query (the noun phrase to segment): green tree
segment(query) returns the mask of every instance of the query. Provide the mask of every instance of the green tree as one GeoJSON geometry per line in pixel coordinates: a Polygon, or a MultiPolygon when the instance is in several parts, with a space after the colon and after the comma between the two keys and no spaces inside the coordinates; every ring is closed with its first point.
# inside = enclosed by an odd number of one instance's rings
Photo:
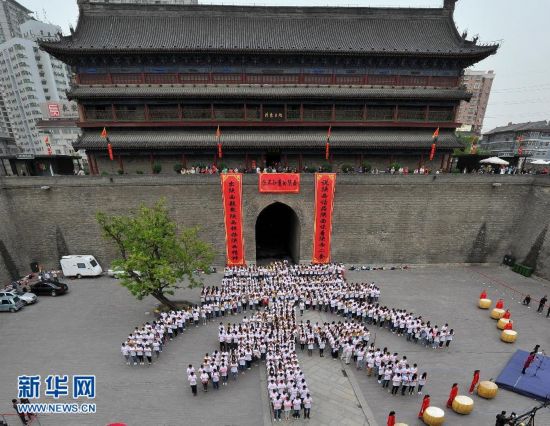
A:
{"type": "Polygon", "coordinates": [[[114,260],[112,266],[124,271],[119,284],[125,287],[139,300],[151,295],[168,307],[175,309],[175,305],[166,295],[173,295],[180,281],[187,278],[190,287],[202,286],[202,278],[197,274],[197,270],[209,272],[214,255],[212,247],[199,239],[197,227],[183,229],[179,232],[175,222],[170,219],[164,200],[160,200],[152,207],[142,206],[131,216],[109,216],[102,212],[98,212],[96,217],[106,239],[115,243],[121,258],[114,260]]]}

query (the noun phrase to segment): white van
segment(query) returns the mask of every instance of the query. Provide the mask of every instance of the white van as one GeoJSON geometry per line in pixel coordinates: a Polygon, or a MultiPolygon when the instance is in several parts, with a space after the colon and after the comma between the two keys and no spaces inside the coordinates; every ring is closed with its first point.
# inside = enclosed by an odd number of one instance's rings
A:
{"type": "Polygon", "coordinates": [[[101,275],[103,271],[101,267],[94,257],[90,255],[69,255],[67,256],[63,256],[60,261],[61,266],[64,276],[70,277],[74,276],[78,278],[89,276],[97,276],[101,275]]]}

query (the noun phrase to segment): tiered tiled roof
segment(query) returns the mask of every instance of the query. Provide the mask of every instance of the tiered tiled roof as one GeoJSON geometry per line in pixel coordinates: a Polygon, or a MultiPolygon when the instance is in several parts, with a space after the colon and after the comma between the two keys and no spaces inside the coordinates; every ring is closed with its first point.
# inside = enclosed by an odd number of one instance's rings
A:
{"type": "MultiPolygon", "coordinates": [[[[216,149],[217,143],[215,136],[215,129],[188,129],[182,130],[135,131],[113,130],[109,132],[109,139],[114,149],[137,150],[150,149],[163,150],[187,148],[216,149]]],[[[265,148],[266,146],[291,149],[324,149],[326,141],[326,129],[289,129],[249,130],[222,129],[221,143],[227,148],[265,148]]],[[[353,130],[333,129],[330,141],[332,148],[365,148],[378,150],[429,149],[432,143],[433,129],[421,130],[401,130],[361,129],[353,130]]],[[[100,131],[93,131],[87,130],[74,145],[75,149],[97,150],[106,148],[106,140],[100,136],[100,131]]],[[[442,131],[438,140],[438,147],[446,150],[463,147],[453,133],[442,131]]]]}
{"type": "Polygon", "coordinates": [[[517,124],[511,123],[506,126],[497,127],[484,134],[488,135],[500,133],[512,132],[533,131],[545,131],[550,132],[550,122],[544,121],[537,121],[539,122],[516,123],[517,124]]]}
{"type": "Polygon", "coordinates": [[[98,4],[81,0],[79,21],[75,33],[56,42],[43,42],[42,47],[50,53],[165,52],[287,53],[363,55],[468,56],[480,59],[496,52],[498,45],[479,45],[460,36],[455,27],[452,7],[438,8],[371,8],[325,7],[268,7],[248,6],[186,5],[98,4]]]}
{"type": "Polygon", "coordinates": [[[147,98],[177,98],[206,99],[231,98],[242,99],[259,98],[266,99],[270,98],[299,99],[310,98],[329,99],[401,99],[405,98],[426,99],[462,100],[468,100],[472,97],[465,89],[430,88],[416,87],[377,87],[355,86],[322,86],[300,85],[285,86],[279,85],[274,86],[264,85],[135,85],[87,86],[79,85],[68,94],[70,99],[92,99],[147,98]]]}

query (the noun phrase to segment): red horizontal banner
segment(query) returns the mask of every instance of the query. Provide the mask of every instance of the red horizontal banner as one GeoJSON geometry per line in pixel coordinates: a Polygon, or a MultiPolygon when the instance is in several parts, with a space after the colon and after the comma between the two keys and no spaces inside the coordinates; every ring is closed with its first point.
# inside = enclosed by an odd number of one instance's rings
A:
{"type": "Polygon", "coordinates": [[[238,173],[226,173],[221,175],[222,192],[224,211],[224,218],[226,237],[227,266],[245,265],[244,246],[242,223],[242,174],[238,173]]]}
{"type": "Polygon", "coordinates": [[[313,258],[312,262],[318,264],[330,263],[331,257],[331,237],[333,208],[336,174],[332,173],[315,173],[315,203],[314,226],[313,258]]]}
{"type": "Polygon", "coordinates": [[[259,192],[264,193],[299,193],[300,189],[300,174],[296,173],[260,173],[258,182],[259,186],[259,192]]]}

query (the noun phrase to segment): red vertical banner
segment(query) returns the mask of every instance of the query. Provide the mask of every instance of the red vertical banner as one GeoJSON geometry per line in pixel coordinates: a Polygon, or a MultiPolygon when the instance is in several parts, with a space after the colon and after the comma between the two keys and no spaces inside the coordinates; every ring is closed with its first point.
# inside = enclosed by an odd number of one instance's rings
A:
{"type": "Polygon", "coordinates": [[[238,173],[223,173],[221,177],[222,192],[224,211],[224,218],[226,237],[227,266],[244,265],[245,263],[242,223],[242,174],[238,173]]]}
{"type": "Polygon", "coordinates": [[[335,187],[336,173],[315,173],[315,203],[314,226],[313,257],[312,263],[320,264],[329,263],[331,260],[331,236],[332,226],[333,206],[335,187]]]}

